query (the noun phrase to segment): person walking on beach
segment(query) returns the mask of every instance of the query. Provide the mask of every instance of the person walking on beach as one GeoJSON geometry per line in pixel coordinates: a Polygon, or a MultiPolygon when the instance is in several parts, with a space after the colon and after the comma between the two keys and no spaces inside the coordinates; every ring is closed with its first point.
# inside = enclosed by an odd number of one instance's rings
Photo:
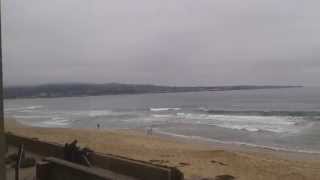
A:
{"type": "Polygon", "coordinates": [[[97,125],[97,129],[100,129],[100,124],[98,123],[97,125]]]}
{"type": "Polygon", "coordinates": [[[147,135],[152,135],[153,133],[153,127],[151,125],[148,129],[147,127],[147,135]]]}

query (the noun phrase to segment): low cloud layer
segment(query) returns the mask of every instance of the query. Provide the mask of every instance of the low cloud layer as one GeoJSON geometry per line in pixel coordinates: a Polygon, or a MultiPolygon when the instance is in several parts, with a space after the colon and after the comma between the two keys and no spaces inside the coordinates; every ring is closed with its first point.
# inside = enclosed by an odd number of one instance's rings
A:
{"type": "Polygon", "coordinates": [[[6,85],[36,84],[66,82],[90,82],[94,83],[113,82],[166,84],[173,85],[219,85],[242,84],[279,84],[318,85],[320,81],[320,26],[318,22],[320,17],[319,1],[279,0],[219,0],[140,0],[136,1],[128,0],[30,0],[26,1],[16,0],[3,1],[2,21],[3,25],[4,67],[6,85]]]}

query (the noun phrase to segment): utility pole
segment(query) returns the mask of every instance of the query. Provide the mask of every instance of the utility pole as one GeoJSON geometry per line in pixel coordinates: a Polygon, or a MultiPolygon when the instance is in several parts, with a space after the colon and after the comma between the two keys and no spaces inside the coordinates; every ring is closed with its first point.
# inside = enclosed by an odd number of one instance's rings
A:
{"type": "Polygon", "coordinates": [[[0,178],[1,180],[5,180],[6,178],[6,169],[5,164],[6,146],[5,137],[4,124],[4,112],[3,93],[3,78],[2,59],[2,17],[1,11],[2,9],[2,0],[0,0],[0,178]]]}

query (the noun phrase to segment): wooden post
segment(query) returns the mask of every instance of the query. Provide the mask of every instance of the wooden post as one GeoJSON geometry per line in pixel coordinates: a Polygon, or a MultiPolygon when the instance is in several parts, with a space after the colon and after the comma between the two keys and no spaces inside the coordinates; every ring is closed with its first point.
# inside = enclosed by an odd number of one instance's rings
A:
{"type": "Polygon", "coordinates": [[[2,60],[2,33],[1,28],[2,28],[1,24],[2,24],[1,18],[2,18],[1,12],[2,4],[2,0],[0,0],[0,179],[6,180],[6,176],[5,157],[6,151],[5,133],[4,131],[4,115],[3,96],[3,79],[2,60]]]}
{"type": "Polygon", "coordinates": [[[15,180],[19,180],[20,178],[19,179],[20,172],[21,160],[22,162],[24,151],[24,146],[22,143],[19,148],[18,156],[15,169],[15,180]]]}
{"type": "Polygon", "coordinates": [[[41,161],[37,163],[36,170],[36,180],[45,180],[49,179],[50,163],[46,161],[41,161]]]}

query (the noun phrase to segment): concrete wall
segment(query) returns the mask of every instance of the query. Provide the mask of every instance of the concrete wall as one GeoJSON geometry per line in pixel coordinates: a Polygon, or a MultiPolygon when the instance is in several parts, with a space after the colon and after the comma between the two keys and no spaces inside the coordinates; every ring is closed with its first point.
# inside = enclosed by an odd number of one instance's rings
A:
{"type": "MultiPolygon", "coordinates": [[[[143,180],[183,180],[183,174],[176,168],[157,165],[152,164],[147,162],[139,161],[123,157],[116,156],[109,154],[92,153],[89,158],[90,162],[95,166],[109,170],[113,171],[113,172],[137,178],[143,180]]],[[[60,158],[63,158],[63,145],[45,142],[19,136],[12,134],[7,134],[7,138],[8,144],[13,145],[18,147],[20,144],[24,144],[24,148],[28,151],[44,156],[60,158]]]]}

